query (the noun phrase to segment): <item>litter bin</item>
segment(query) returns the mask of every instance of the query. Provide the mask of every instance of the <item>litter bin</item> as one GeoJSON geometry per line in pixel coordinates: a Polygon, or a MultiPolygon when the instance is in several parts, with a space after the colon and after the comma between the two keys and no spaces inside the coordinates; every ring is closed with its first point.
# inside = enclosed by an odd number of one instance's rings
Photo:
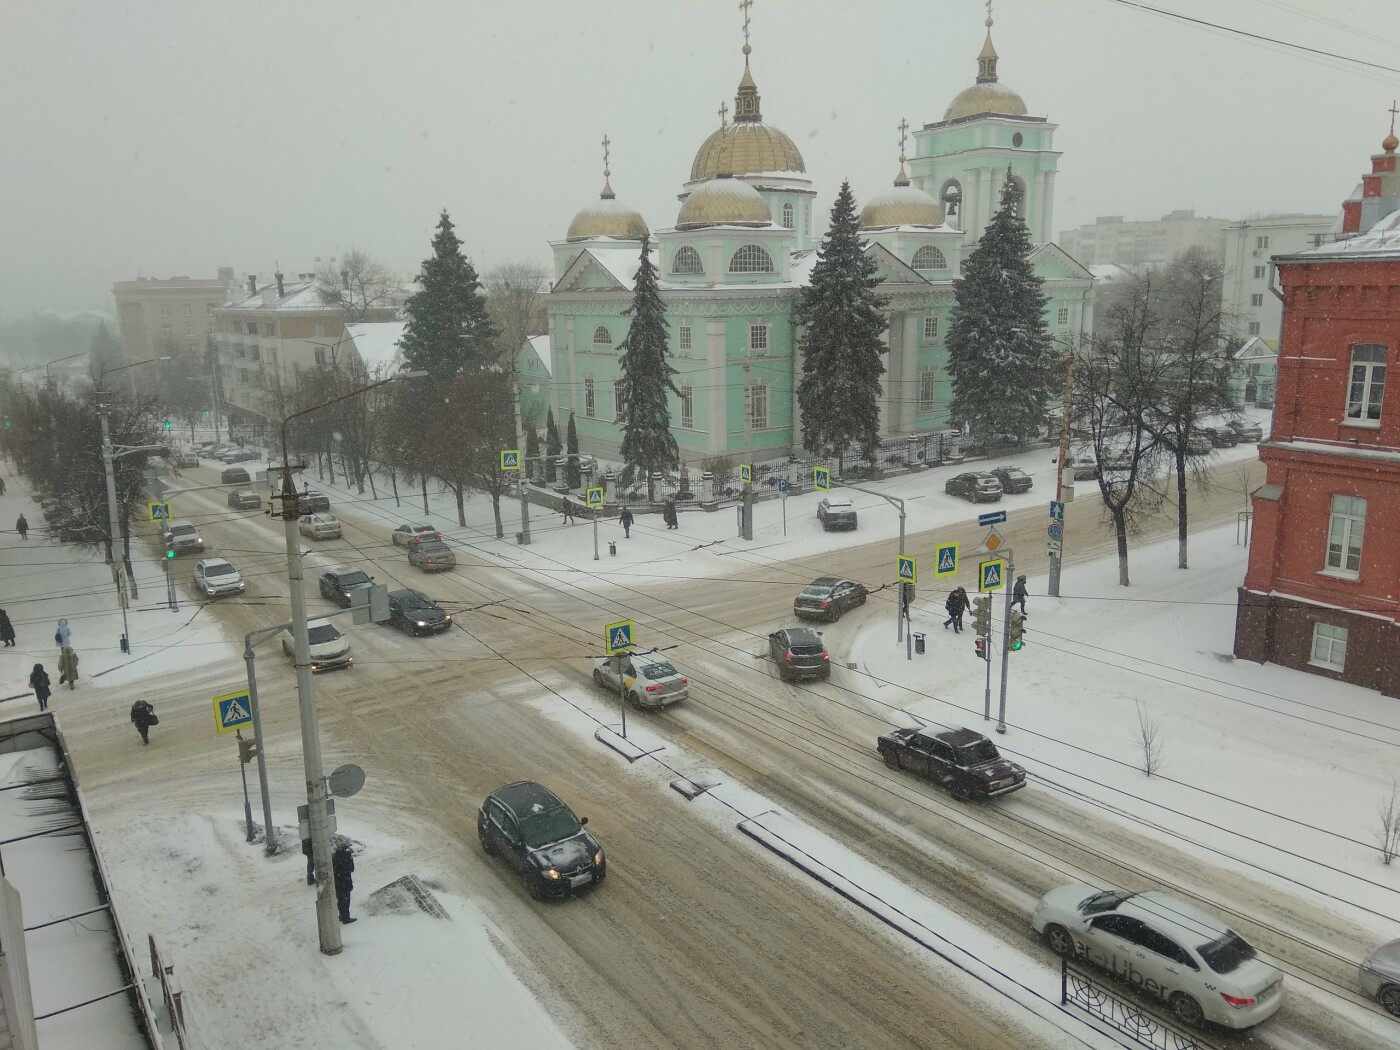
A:
{"type": "Polygon", "coordinates": [[[913,633],[914,647],[914,651],[918,654],[925,654],[925,633],[913,633]]]}
{"type": "Polygon", "coordinates": [[[516,541],[518,545],[523,545],[525,541],[525,536],[523,532],[516,532],[516,541]]]}
{"type": "Polygon", "coordinates": [[[617,546],[615,541],[609,541],[608,545],[609,547],[609,552],[610,556],[616,556],[617,552],[617,546]]]}

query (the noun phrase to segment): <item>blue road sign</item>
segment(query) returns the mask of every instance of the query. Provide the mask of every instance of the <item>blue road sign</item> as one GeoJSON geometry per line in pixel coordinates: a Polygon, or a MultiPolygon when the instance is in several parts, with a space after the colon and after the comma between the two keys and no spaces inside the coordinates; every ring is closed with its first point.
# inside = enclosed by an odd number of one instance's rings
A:
{"type": "Polygon", "coordinates": [[[612,655],[633,649],[635,628],[633,621],[628,620],[607,625],[605,629],[605,654],[612,655]]]}
{"type": "Polygon", "coordinates": [[[1063,521],[1065,516],[1065,504],[1060,501],[1051,501],[1049,505],[1051,519],[1058,521],[1063,521]]]}
{"type": "Polygon", "coordinates": [[[813,480],[814,488],[819,491],[829,491],[831,486],[830,479],[830,471],[828,467],[813,467],[813,480]]]}
{"type": "Polygon", "coordinates": [[[739,468],[739,474],[741,483],[749,485],[752,481],[752,466],[749,464],[741,464],[739,468]]]}
{"type": "Polygon", "coordinates": [[[170,520],[171,516],[169,502],[148,502],[149,520],[153,521],[162,520],[170,520]]]}
{"type": "Polygon", "coordinates": [[[587,505],[591,508],[604,506],[604,491],[602,487],[589,487],[586,492],[587,505]]]}
{"type": "Polygon", "coordinates": [[[513,449],[511,450],[502,450],[500,453],[500,469],[503,471],[517,471],[521,469],[520,458],[520,451],[513,449]]]}
{"type": "Polygon", "coordinates": [[[1005,559],[992,559],[979,564],[979,591],[988,592],[1000,589],[1003,587],[1005,559]]]}
{"type": "Polygon", "coordinates": [[[978,520],[979,526],[989,526],[1007,521],[1007,512],[1004,510],[986,513],[979,515],[978,520]]]}
{"type": "Polygon", "coordinates": [[[248,690],[243,691],[214,698],[213,703],[217,732],[221,733],[232,732],[252,725],[251,705],[248,690]]]}
{"type": "Polygon", "coordinates": [[[917,583],[916,560],[915,556],[901,555],[897,557],[897,577],[900,582],[911,583],[917,583]]]}
{"type": "Polygon", "coordinates": [[[1048,527],[1047,532],[1048,538],[1057,543],[1063,540],[1063,524],[1058,521],[1052,521],[1048,527]]]}
{"type": "Polygon", "coordinates": [[[935,576],[941,578],[956,575],[958,568],[958,557],[959,545],[954,543],[936,545],[936,563],[935,576]]]}
{"type": "Polygon", "coordinates": [[[787,494],[789,486],[787,478],[780,478],[778,481],[778,489],[781,495],[785,495],[787,494]]]}

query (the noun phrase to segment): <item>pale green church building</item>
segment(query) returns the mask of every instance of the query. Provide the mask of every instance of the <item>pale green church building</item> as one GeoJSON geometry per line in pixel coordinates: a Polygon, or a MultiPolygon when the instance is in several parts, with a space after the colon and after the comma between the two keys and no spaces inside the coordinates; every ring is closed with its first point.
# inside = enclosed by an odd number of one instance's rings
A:
{"type": "MultiPolygon", "coordinates": [[[[606,163],[602,196],[576,213],[564,239],[552,244],[556,276],[547,300],[550,373],[548,400],[561,427],[572,411],[577,420],[581,451],[615,461],[621,440],[615,391],[618,363],[643,237],[649,235],[669,324],[671,362],[677,371],[670,421],[684,460],[691,465],[711,456],[741,456],[748,440],[756,463],[804,453],[795,389],[802,373],[793,315],[800,291],[808,282],[829,216],[813,207],[816,195],[800,152],[788,136],[764,120],[746,45],[733,116],[698,146],[673,225],[657,229],[614,196],[606,163]]],[[[867,250],[878,266],[889,319],[881,402],[881,441],[894,445],[947,430],[951,388],[944,345],[959,267],[996,210],[1007,172],[1020,183],[1024,219],[1036,244],[1031,260],[1048,293],[1047,329],[1068,350],[1091,328],[1094,278],[1088,270],[1050,241],[1058,156],[1052,142],[1055,125],[1029,113],[1023,99],[999,80],[989,21],[975,83],[955,96],[941,119],[913,130],[913,157],[900,156],[899,175],[888,189],[854,186],[867,250]]]]}

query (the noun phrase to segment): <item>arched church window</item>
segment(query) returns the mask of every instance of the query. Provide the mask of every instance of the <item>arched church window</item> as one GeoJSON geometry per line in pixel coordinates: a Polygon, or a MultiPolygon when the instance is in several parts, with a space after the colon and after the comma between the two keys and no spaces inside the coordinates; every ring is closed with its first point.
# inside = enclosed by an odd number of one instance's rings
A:
{"type": "Polygon", "coordinates": [[[946,258],[939,248],[931,245],[927,245],[918,249],[913,258],[912,265],[915,270],[943,270],[948,268],[946,258]]]}
{"type": "Polygon", "coordinates": [[[749,244],[741,247],[731,258],[728,269],[730,273],[771,273],[776,271],[771,256],[763,247],[753,244],[749,244]]]}
{"type": "Polygon", "coordinates": [[[795,229],[794,207],[790,201],[783,204],[781,215],[781,223],[784,228],[789,229],[795,229]]]}
{"type": "Polygon", "coordinates": [[[948,223],[956,228],[961,229],[960,211],[962,192],[959,182],[955,179],[950,179],[945,183],[940,191],[939,201],[942,206],[948,223]]]}
{"type": "Polygon", "coordinates": [[[686,245],[680,247],[676,252],[672,261],[672,274],[703,274],[704,270],[700,254],[692,246],[686,245]]]}
{"type": "Polygon", "coordinates": [[[593,345],[611,346],[613,342],[609,329],[605,325],[600,325],[595,328],[592,340],[593,345]]]}

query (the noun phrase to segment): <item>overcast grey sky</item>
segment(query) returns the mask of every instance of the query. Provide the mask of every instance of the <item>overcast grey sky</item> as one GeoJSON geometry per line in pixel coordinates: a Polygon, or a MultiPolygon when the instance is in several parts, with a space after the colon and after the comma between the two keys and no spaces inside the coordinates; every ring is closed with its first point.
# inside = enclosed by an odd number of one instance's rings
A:
{"type": "MultiPolygon", "coordinates": [[[[602,186],[600,138],[613,140],[612,186],[655,229],[671,226],[696,148],[717,125],[720,100],[730,104],[742,69],[740,15],[732,0],[277,0],[0,0],[0,317],[42,309],[111,308],[111,282],[141,276],[212,276],[220,263],[263,275],[312,269],[314,260],[356,245],[408,275],[417,273],[440,209],[446,206],[479,269],[519,257],[549,262],[548,245],[602,186]]],[[[1400,75],[1307,55],[1167,19],[1108,0],[998,0],[994,9],[1001,78],[1058,127],[1057,232],[1108,213],[1146,220],[1180,207],[1231,219],[1271,211],[1336,211],[1380,147],[1400,75]]],[[[843,177],[862,201],[889,185],[897,169],[897,124],[939,121],[950,98],[973,80],[986,9],[978,0],[757,0],[752,10],[752,64],[766,122],[784,130],[802,150],[823,218],[843,177]]],[[[1400,3],[1395,0],[1143,0],[1156,6],[1388,66],[1400,66],[1400,3]]]]}

